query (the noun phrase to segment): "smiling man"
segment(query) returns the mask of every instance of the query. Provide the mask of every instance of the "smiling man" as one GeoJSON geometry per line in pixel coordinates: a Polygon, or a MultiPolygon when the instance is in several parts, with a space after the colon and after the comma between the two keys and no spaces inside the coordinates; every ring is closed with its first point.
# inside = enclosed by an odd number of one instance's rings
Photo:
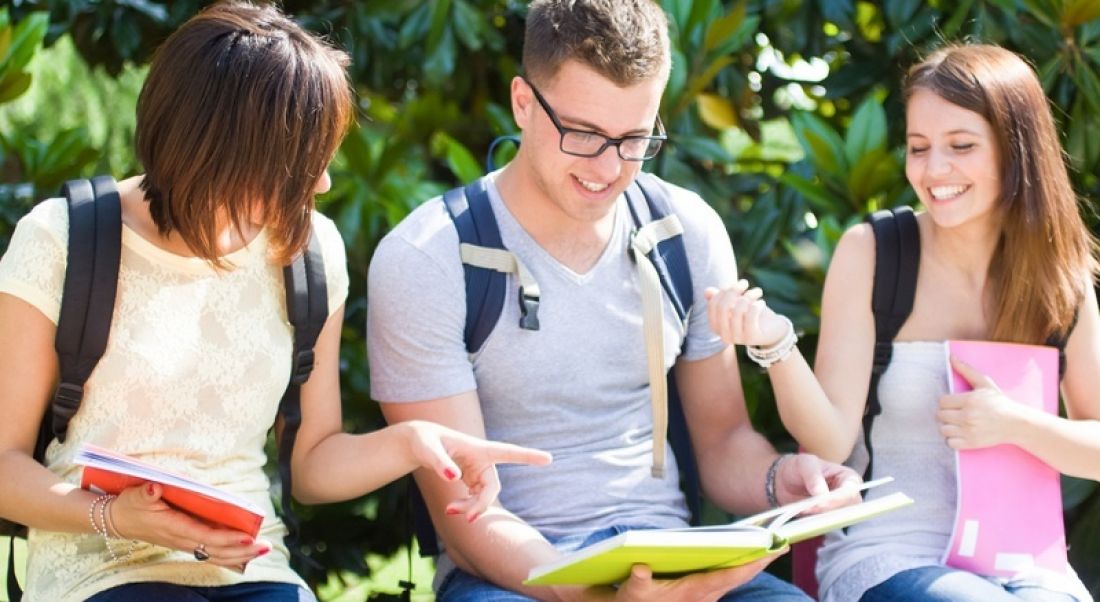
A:
{"type": "MultiPolygon", "coordinates": [[[[689,515],[671,451],[664,471],[653,471],[655,434],[637,268],[628,252],[634,225],[623,193],[666,140],[658,111],[670,71],[668,24],[659,6],[648,0],[535,0],[529,7],[523,62],[525,75],[511,81],[512,110],[524,137],[516,158],[486,179],[488,201],[506,247],[539,285],[538,330],[520,328],[521,304],[514,275],[510,275],[502,314],[483,345],[468,354],[465,337],[466,288],[457,230],[441,198],[421,205],[381,242],[371,264],[368,332],[373,394],[389,421],[432,420],[469,433],[553,451],[554,464],[533,471],[521,466],[501,468],[501,502],[475,521],[444,515],[445,501],[465,493],[458,485],[417,478],[447,552],[438,565],[440,600],[617,599],[705,600],[806,599],[797,589],[761,571],[770,559],[742,567],[658,581],[641,565],[619,588],[529,587],[521,584],[531,567],[627,529],[686,526],[689,515]]],[[[704,288],[738,281],[730,240],[717,214],[695,193],[658,181],[681,225],[695,300],[683,322],[666,298],[663,306],[664,370],[674,369],[706,496],[728,512],[748,513],[859,479],[852,471],[809,455],[781,456],[750,426],[734,353],[708,326],[704,288]]],[[[664,450],[664,433],[657,432],[658,449],[664,450]]]]}

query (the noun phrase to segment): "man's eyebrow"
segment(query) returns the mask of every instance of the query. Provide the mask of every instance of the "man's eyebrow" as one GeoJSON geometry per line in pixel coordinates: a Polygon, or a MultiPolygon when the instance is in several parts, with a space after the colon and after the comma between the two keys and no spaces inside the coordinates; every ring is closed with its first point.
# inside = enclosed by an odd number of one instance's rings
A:
{"type": "Polygon", "coordinates": [[[650,134],[653,128],[637,128],[628,131],[620,136],[612,136],[599,126],[583,119],[578,119],[558,113],[558,117],[564,127],[571,129],[586,129],[599,134],[612,138],[630,136],[645,136],[650,134]]]}

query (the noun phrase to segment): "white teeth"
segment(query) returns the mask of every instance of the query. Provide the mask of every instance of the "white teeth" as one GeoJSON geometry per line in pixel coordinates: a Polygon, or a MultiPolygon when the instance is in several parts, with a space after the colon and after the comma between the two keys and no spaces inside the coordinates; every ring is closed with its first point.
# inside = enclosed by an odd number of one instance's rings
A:
{"type": "Polygon", "coordinates": [[[941,186],[929,188],[931,195],[938,200],[946,200],[958,196],[967,190],[967,186],[957,185],[951,186],[941,186]]]}
{"type": "Polygon", "coordinates": [[[606,184],[601,184],[594,182],[587,181],[580,178],[576,178],[579,183],[586,189],[592,192],[598,193],[604,190],[609,186],[606,184]]]}

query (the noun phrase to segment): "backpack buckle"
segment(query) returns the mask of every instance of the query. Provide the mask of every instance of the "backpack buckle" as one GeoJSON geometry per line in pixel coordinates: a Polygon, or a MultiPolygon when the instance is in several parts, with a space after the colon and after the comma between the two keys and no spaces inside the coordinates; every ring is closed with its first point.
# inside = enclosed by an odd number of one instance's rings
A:
{"type": "Polygon", "coordinates": [[[535,331],[539,330],[538,310],[540,301],[539,295],[528,295],[525,291],[524,287],[520,286],[518,298],[521,313],[521,317],[519,323],[521,329],[535,331]]]}
{"type": "Polygon", "coordinates": [[[885,372],[892,358],[892,341],[888,342],[876,342],[874,350],[872,372],[874,374],[880,376],[885,372]]]}
{"type": "Polygon", "coordinates": [[[309,378],[314,366],[315,360],[314,349],[310,349],[302,350],[295,353],[292,364],[290,383],[293,385],[300,385],[306,382],[309,378]]]}
{"type": "Polygon", "coordinates": [[[58,386],[54,394],[50,412],[62,419],[54,422],[53,433],[60,441],[64,443],[68,422],[80,407],[83,396],[83,386],[62,382],[58,386]]]}

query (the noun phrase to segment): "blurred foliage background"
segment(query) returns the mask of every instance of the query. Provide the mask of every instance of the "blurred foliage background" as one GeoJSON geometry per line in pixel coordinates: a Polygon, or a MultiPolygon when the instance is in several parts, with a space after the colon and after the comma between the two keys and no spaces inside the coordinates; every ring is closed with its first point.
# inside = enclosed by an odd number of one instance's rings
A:
{"type": "MultiPolygon", "coordinates": [[[[1089,200],[1100,197],[1100,3],[1095,0],[739,0],[661,0],[671,20],[674,68],[661,110],[672,141],[646,169],[700,193],[724,216],[744,275],[767,290],[770,301],[805,333],[799,345],[812,358],[816,341],[821,285],[834,246],[843,230],[873,209],[916,202],[904,178],[904,118],[898,95],[902,72],[924,53],[951,40],[998,43],[1026,56],[1038,70],[1059,122],[1074,183],[1095,233],[1098,221],[1089,200]]],[[[343,335],[342,364],[346,428],[359,431],[377,428],[383,421],[370,397],[364,338],[367,265],[378,239],[421,201],[481,174],[488,143],[496,136],[516,133],[508,105],[508,82],[518,72],[526,3],[513,0],[374,0],[365,3],[285,0],[283,7],[303,24],[349,51],[360,116],[331,167],[335,187],[319,201],[321,209],[337,221],[348,248],[351,289],[343,335]]],[[[134,105],[151,53],[167,34],[208,2],[135,0],[7,0],[0,8],[0,252],[5,248],[14,224],[35,202],[55,193],[64,179],[101,173],[123,176],[140,172],[131,150],[134,105]]],[[[324,599],[390,598],[404,572],[404,559],[378,564],[408,545],[404,482],[350,503],[302,509],[305,550],[329,569],[304,573],[324,599]],[[394,573],[393,578],[365,580],[378,571],[394,573]]],[[[1100,494],[1095,483],[1065,479],[1065,508],[1073,563],[1095,595],[1100,595],[1100,494]]],[[[745,362],[743,376],[753,421],[780,449],[794,447],[777,416],[765,376],[745,362]]],[[[417,559],[421,573],[431,567],[417,559]]]]}

